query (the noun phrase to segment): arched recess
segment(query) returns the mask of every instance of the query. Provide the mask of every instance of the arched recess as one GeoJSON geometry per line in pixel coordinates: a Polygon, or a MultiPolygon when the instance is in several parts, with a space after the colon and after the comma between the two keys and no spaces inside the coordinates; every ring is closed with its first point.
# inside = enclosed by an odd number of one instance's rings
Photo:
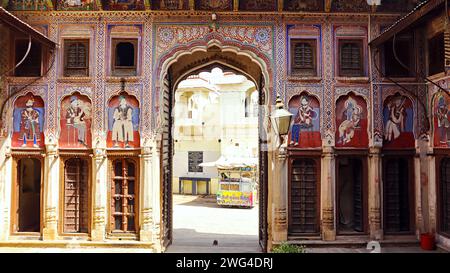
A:
{"type": "Polygon", "coordinates": [[[271,97],[273,83],[271,61],[264,54],[253,47],[241,45],[235,42],[225,42],[216,36],[207,43],[175,48],[162,57],[155,68],[155,90],[156,94],[154,109],[157,114],[156,125],[157,138],[160,142],[160,164],[161,210],[161,220],[160,229],[163,246],[168,246],[172,240],[172,161],[173,149],[172,128],[173,122],[171,113],[174,105],[174,93],[179,83],[188,76],[219,67],[224,71],[231,71],[245,76],[250,80],[254,82],[259,92],[259,102],[260,108],[258,121],[259,125],[259,176],[260,185],[259,198],[260,202],[259,209],[259,239],[262,250],[266,250],[268,235],[267,203],[268,197],[268,170],[267,137],[270,130],[267,115],[271,97]]]}

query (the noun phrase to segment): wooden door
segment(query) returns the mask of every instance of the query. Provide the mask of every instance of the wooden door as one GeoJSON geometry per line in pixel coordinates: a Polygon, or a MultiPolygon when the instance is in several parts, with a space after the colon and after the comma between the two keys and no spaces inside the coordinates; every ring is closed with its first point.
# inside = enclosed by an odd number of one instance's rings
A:
{"type": "MultiPolygon", "coordinates": [[[[258,119],[259,141],[259,168],[258,189],[259,211],[259,243],[261,248],[263,252],[267,252],[268,228],[267,210],[268,204],[268,169],[267,137],[263,127],[265,115],[264,107],[265,103],[265,95],[263,91],[259,91],[259,104],[258,119]]],[[[263,90],[263,78],[261,78],[260,85],[261,90],[263,90]]]]}
{"type": "Polygon", "coordinates": [[[450,157],[442,159],[440,164],[439,177],[439,189],[440,193],[438,198],[439,202],[439,221],[440,231],[450,237],[450,157]]]}
{"type": "Polygon", "coordinates": [[[319,202],[318,177],[319,179],[317,161],[311,158],[300,158],[296,159],[292,159],[290,163],[289,170],[289,217],[288,230],[291,235],[299,234],[315,234],[319,232],[318,216],[319,208],[319,202]]]}
{"type": "Polygon", "coordinates": [[[73,159],[66,160],[64,168],[64,232],[77,233],[81,232],[86,233],[88,232],[88,179],[89,175],[88,170],[88,164],[86,160],[75,158],[73,159]]]}
{"type": "Polygon", "coordinates": [[[163,245],[166,247],[172,243],[173,224],[172,223],[172,161],[173,155],[172,122],[173,97],[169,74],[163,83],[163,112],[164,124],[161,148],[161,186],[162,196],[161,205],[162,212],[161,219],[162,223],[161,230],[163,245]]]}
{"type": "Polygon", "coordinates": [[[384,229],[386,233],[397,233],[410,232],[412,220],[411,219],[411,206],[413,198],[413,193],[411,184],[412,178],[412,165],[411,158],[405,157],[386,156],[383,161],[383,182],[384,216],[384,229]]]}

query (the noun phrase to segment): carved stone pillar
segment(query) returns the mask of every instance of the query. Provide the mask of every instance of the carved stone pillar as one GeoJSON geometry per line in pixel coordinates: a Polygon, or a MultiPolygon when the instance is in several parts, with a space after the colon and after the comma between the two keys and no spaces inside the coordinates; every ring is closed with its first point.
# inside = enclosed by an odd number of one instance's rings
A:
{"type": "Polygon", "coordinates": [[[152,240],[156,252],[162,252],[163,248],[162,244],[161,231],[161,205],[160,201],[161,187],[161,167],[160,160],[161,152],[160,154],[161,140],[156,140],[153,144],[153,150],[151,156],[152,157],[151,164],[151,168],[152,172],[151,177],[151,187],[150,185],[152,199],[151,200],[152,207],[153,209],[151,214],[153,219],[152,240]]]}
{"type": "Polygon", "coordinates": [[[331,241],[336,239],[336,232],[334,220],[334,203],[335,167],[335,162],[334,149],[329,146],[324,146],[323,149],[321,168],[321,202],[322,214],[321,212],[322,220],[322,239],[327,241],[331,241]]]}
{"type": "Polygon", "coordinates": [[[152,191],[151,187],[152,179],[152,154],[151,147],[145,147],[142,149],[141,162],[141,180],[142,185],[141,187],[142,191],[140,195],[142,199],[141,206],[141,214],[140,212],[142,218],[140,230],[140,240],[149,242],[152,241],[152,191]]]}
{"type": "Polygon", "coordinates": [[[282,145],[281,149],[278,149],[276,165],[275,170],[273,177],[273,183],[272,187],[273,197],[273,213],[272,211],[273,219],[273,223],[272,227],[273,229],[272,240],[277,243],[287,241],[287,202],[288,198],[287,193],[287,183],[288,177],[287,173],[288,169],[287,167],[286,152],[286,146],[282,145]]]}
{"type": "Polygon", "coordinates": [[[58,220],[58,214],[59,184],[59,158],[56,144],[46,144],[47,153],[45,157],[44,180],[44,217],[43,240],[56,240],[58,236],[57,226],[58,220]]]}
{"type": "Polygon", "coordinates": [[[107,165],[106,150],[101,148],[96,148],[95,150],[93,166],[92,179],[94,183],[92,190],[94,198],[93,199],[94,212],[93,218],[93,222],[91,234],[91,241],[102,241],[105,239],[106,221],[106,207],[107,199],[106,201],[107,191],[106,187],[107,183],[107,165]]]}
{"type": "Polygon", "coordinates": [[[369,150],[369,154],[368,181],[368,191],[369,223],[369,232],[371,240],[383,240],[383,232],[381,224],[381,163],[381,157],[380,155],[381,151],[380,147],[371,147],[369,150]]]}
{"type": "Polygon", "coordinates": [[[9,145],[6,140],[1,144],[3,144],[0,151],[0,240],[3,241],[7,240],[9,236],[10,224],[10,214],[11,194],[12,164],[11,150],[9,145]]]}
{"type": "Polygon", "coordinates": [[[416,177],[416,209],[417,213],[416,230],[416,234],[419,234],[423,232],[429,232],[433,229],[429,222],[434,222],[433,219],[434,209],[433,205],[435,200],[434,194],[430,194],[431,192],[436,193],[434,183],[429,183],[435,180],[430,180],[430,174],[434,172],[434,166],[429,166],[432,161],[432,149],[430,146],[430,137],[426,134],[422,134],[418,140],[417,139],[418,148],[416,152],[416,156],[414,159],[416,177]]]}

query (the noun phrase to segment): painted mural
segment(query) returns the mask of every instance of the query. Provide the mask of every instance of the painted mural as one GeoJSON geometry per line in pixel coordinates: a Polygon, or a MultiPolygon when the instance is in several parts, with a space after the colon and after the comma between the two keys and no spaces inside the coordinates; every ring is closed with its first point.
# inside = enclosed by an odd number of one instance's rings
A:
{"type": "Polygon", "coordinates": [[[13,126],[12,145],[13,147],[32,148],[39,148],[44,147],[44,132],[43,134],[45,117],[44,102],[41,97],[29,93],[24,96],[20,97],[15,101],[13,115],[13,126]]]}
{"type": "Polygon", "coordinates": [[[293,115],[292,125],[289,136],[289,146],[299,148],[312,148],[321,146],[320,121],[320,106],[318,100],[314,97],[305,92],[300,95],[292,97],[289,103],[289,110],[293,115]]]}
{"type": "Polygon", "coordinates": [[[110,148],[136,148],[140,146],[139,123],[139,119],[140,113],[139,104],[136,98],[125,93],[123,93],[118,96],[113,97],[109,102],[108,107],[108,125],[107,146],[110,148]]]}
{"type": "Polygon", "coordinates": [[[60,1],[56,1],[57,3],[57,9],[60,10],[94,10],[96,9],[94,0],[64,0],[60,1]]]}
{"type": "Polygon", "coordinates": [[[335,135],[336,143],[336,147],[359,147],[361,148],[368,147],[368,121],[367,104],[363,98],[350,93],[349,95],[343,96],[338,99],[336,105],[336,137],[335,135]]]}
{"type": "Polygon", "coordinates": [[[414,131],[413,133],[414,112],[411,100],[405,96],[398,94],[387,97],[384,103],[383,111],[384,139],[383,146],[386,148],[413,148],[415,144],[414,131]]]}
{"type": "Polygon", "coordinates": [[[367,0],[356,0],[352,1],[346,0],[333,0],[332,3],[331,10],[337,12],[368,12],[371,10],[371,6],[367,4],[367,0]]]}
{"type": "Polygon", "coordinates": [[[59,144],[61,148],[91,148],[92,136],[91,132],[92,116],[91,112],[92,106],[91,102],[88,97],[76,93],[63,99],[61,103],[60,114],[60,131],[59,144]]]}
{"type": "Polygon", "coordinates": [[[324,9],[324,1],[320,0],[285,0],[284,3],[284,10],[289,11],[323,11],[324,9]]]}
{"type": "Polygon", "coordinates": [[[27,0],[10,0],[8,4],[8,9],[13,10],[32,10],[41,11],[52,10],[52,3],[46,0],[31,0],[33,1],[27,0]]]}
{"type": "Polygon", "coordinates": [[[434,147],[443,147],[450,148],[450,100],[449,96],[445,96],[443,93],[439,93],[435,98],[434,109],[433,108],[434,114],[434,147]]]}
{"type": "Polygon", "coordinates": [[[203,10],[232,10],[233,6],[233,0],[195,0],[195,5],[196,9],[203,10]]]}
{"type": "Polygon", "coordinates": [[[151,3],[151,8],[153,9],[172,10],[189,9],[189,0],[152,0],[151,3]]]}
{"type": "Polygon", "coordinates": [[[103,0],[103,9],[108,10],[141,10],[145,9],[145,5],[144,0],[103,0]]]}
{"type": "Polygon", "coordinates": [[[251,1],[239,1],[239,9],[241,10],[260,11],[264,11],[277,10],[277,0],[255,0],[251,1]]]}

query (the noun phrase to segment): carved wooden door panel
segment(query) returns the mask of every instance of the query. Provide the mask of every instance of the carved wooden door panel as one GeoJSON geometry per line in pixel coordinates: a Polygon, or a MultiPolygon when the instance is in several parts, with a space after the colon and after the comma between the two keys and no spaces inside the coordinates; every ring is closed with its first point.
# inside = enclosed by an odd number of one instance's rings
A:
{"type": "MultiPolygon", "coordinates": [[[[258,184],[259,204],[259,242],[261,249],[265,252],[267,251],[268,227],[267,212],[268,190],[267,167],[268,163],[267,144],[267,139],[264,127],[263,128],[265,113],[264,108],[265,102],[265,98],[264,91],[259,91],[259,103],[260,107],[258,115],[259,127],[259,178],[258,184]]],[[[261,80],[260,88],[262,90],[263,86],[263,80],[261,80]]]]}
{"type": "Polygon", "coordinates": [[[163,91],[163,108],[164,124],[162,141],[161,146],[161,169],[162,183],[161,187],[162,193],[162,218],[161,233],[163,244],[166,247],[172,243],[172,231],[173,227],[172,222],[172,159],[173,155],[172,138],[172,118],[171,114],[173,106],[171,85],[169,77],[164,80],[163,91]]]}

